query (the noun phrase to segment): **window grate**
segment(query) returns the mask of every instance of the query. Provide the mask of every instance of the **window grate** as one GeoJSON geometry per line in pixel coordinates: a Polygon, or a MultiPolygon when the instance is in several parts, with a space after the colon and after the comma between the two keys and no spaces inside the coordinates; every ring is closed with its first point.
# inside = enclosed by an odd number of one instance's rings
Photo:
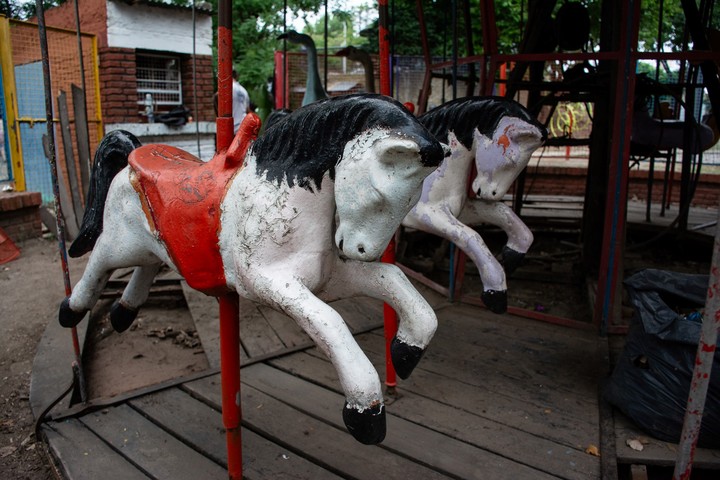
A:
{"type": "Polygon", "coordinates": [[[137,54],[136,59],[137,93],[137,104],[145,105],[146,94],[151,94],[154,106],[160,106],[164,105],[175,106],[182,104],[182,91],[180,65],[179,57],[157,55],[137,54]]]}

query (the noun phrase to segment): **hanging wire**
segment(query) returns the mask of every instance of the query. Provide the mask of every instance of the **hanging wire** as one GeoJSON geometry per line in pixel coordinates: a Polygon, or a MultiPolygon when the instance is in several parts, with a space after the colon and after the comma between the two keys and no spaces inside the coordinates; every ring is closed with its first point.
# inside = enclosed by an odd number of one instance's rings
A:
{"type": "Polygon", "coordinates": [[[201,158],[200,136],[199,125],[198,96],[197,89],[196,66],[196,11],[195,0],[192,0],[192,34],[193,38],[192,47],[192,68],[193,86],[194,108],[195,125],[197,146],[197,157],[201,158]]]}

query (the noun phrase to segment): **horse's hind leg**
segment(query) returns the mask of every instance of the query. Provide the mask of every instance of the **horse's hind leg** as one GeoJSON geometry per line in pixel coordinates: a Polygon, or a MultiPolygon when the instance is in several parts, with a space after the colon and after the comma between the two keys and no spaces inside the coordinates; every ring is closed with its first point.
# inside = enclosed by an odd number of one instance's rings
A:
{"type": "Polygon", "coordinates": [[[71,295],[65,298],[62,302],[59,311],[58,319],[62,327],[75,327],[84,318],[86,314],[96,303],[114,268],[107,264],[107,256],[96,249],[92,253],[87,265],[81,278],[75,286],[71,295]]]}
{"type": "Polygon", "coordinates": [[[110,320],[113,327],[116,332],[122,332],[128,329],[137,316],[139,307],[147,300],[151,286],[162,264],[150,264],[136,267],[129,282],[122,295],[121,299],[115,302],[111,308],[110,313],[110,320]]]}
{"type": "Polygon", "coordinates": [[[394,265],[375,262],[360,262],[338,261],[331,280],[323,293],[323,297],[327,296],[328,300],[358,296],[368,296],[387,302],[398,314],[399,322],[398,331],[391,345],[391,356],[397,375],[404,379],[408,378],[419,362],[437,327],[437,318],[433,309],[399,269],[394,265]]]}

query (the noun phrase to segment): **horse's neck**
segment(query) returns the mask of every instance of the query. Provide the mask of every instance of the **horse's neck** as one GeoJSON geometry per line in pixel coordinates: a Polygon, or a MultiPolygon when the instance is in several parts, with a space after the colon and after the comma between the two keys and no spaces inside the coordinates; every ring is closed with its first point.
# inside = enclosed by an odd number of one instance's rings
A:
{"type": "Polygon", "coordinates": [[[306,44],[307,52],[307,71],[306,90],[315,92],[322,90],[324,92],[319,74],[318,60],[317,55],[317,50],[314,44],[306,44]]]}
{"type": "Polygon", "coordinates": [[[466,179],[469,175],[474,159],[475,147],[468,150],[457,140],[453,132],[449,132],[448,137],[451,147],[451,155],[444,160],[443,164],[448,164],[445,168],[445,174],[454,178],[458,177],[466,179]]]}

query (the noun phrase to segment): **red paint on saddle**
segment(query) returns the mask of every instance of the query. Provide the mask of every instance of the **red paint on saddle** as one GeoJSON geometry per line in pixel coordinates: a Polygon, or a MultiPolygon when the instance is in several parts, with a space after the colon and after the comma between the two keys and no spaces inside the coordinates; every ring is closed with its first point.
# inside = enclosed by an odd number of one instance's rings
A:
{"type": "Polygon", "coordinates": [[[166,145],[147,145],[134,150],[129,157],[129,163],[133,171],[132,184],[140,195],[149,223],[165,246],[175,265],[190,287],[210,295],[220,295],[228,292],[219,246],[220,218],[220,206],[231,180],[240,169],[247,150],[259,131],[260,119],[253,113],[248,113],[228,150],[217,154],[207,163],[180,149],[166,145]]]}

